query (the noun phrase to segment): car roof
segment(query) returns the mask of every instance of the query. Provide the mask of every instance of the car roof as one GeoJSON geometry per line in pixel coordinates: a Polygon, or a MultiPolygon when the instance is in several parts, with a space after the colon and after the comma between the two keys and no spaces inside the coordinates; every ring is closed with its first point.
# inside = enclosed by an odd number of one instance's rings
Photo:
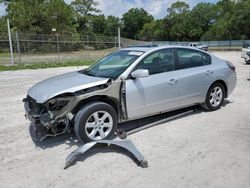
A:
{"type": "Polygon", "coordinates": [[[145,48],[143,47],[147,48],[158,47],[158,45],[156,44],[143,44],[139,45],[130,45],[126,47],[129,48],[138,47],[142,47],[145,48]]]}
{"type": "Polygon", "coordinates": [[[123,48],[122,50],[138,51],[146,52],[156,50],[158,50],[172,48],[182,48],[195,50],[200,51],[205,53],[207,53],[197,48],[195,48],[187,46],[186,46],[170,45],[168,46],[152,47],[146,47],[148,48],[142,47],[135,47],[123,48]]]}
{"type": "Polygon", "coordinates": [[[157,47],[130,47],[121,49],[122,50],[138,51],[146,52],[156,48],[157,47]]]}

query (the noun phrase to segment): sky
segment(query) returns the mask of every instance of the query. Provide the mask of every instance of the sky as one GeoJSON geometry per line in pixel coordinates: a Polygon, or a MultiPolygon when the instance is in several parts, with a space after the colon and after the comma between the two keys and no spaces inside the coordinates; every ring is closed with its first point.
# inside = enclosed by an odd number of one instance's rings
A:
{"type": "MultiPolygon", "coordinates": [[[[133,8],[144,8],[149,14],[153,15],[155,19],[160,19],[165,17],[167,13],[167,8],[169,8],[170,7],[172,3],[179,1],[177,0],[95,0],[99,2],[99,6],[98,7],[102,12],[105,16],[111,15],[119,17],[123,17],[121,16],[130,9],[133,8]]],[[[201,2],[208,2],[215,3],[219,0],[182,0],[187,3],[192,7],[201,2]]],[[[0,4],[0,16],[5,14],[5,6],[2,4],[0,4]]],[[[73,0],[65,0],[66,3],[69,3],[73,0]]]]}

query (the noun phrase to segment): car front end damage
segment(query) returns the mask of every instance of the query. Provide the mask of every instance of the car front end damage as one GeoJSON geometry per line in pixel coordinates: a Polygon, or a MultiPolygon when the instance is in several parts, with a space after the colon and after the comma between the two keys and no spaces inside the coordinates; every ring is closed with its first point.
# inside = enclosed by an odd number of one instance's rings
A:
{"type": "Polygon", "coordinates": [[[122,80],[118,80],[114,81],[110,79],[104,84],[99,85],[95,86],[71,93],[64,93],[47,100],[46,102],[42,103],[38,103],[35,99],[28,95],[23,99],[25,110],[25,117],[31,121],[30,130],[31,137],[35,141],[40,141],[44,140],[47,136],[55,136],[69,132],[71,132],[71,129],[74,122],[74,118],[78,110],[82,108],[85,104],[92,101],[92,100],[97,101],[105,101],[112,104],[116,108],[118,115],[118,121],[121,122],[125,121],[127,117],[125,102],[125,82],[122,80]]]}
{"type": "Polygon", "coordinates": [[[32,134],[32,138],[36,141],[41,141],[48,136],[56,136],[67,132],[70,131],[70,120],[71,122],[72,118],[70,115],[69,111],[74,105],[75,104],[74,97],[58,98],[54,98],[43,104],[41,104],[37,103],[34,99],[29,96],[28,96],[22,101],[24,101],[25,111],[25,116],[31,121],[30,130],[32,134]]]}

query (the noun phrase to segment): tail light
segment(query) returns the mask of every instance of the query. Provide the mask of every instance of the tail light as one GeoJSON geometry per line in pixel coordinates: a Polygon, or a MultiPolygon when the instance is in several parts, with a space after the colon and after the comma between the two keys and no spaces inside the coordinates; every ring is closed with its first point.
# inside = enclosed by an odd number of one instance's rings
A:
{"type": "Polygon", "coordinates": [[[231,70],[235,72],[236,72],[236,67],[230,62],[226,61],[226,63],[231,70]]]}

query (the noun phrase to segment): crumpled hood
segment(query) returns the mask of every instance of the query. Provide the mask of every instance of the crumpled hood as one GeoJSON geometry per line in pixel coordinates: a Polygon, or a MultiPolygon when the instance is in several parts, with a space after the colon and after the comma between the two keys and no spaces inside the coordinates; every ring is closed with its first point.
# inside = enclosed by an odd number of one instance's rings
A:
{"type": "Polygon", "coordinates": [[[100,85],[104,84],[110,79],[106,78],[102,78],[90,76],[77,72],[72,72],[53,77],[40,82],[31,87],[28,91],[28,95],[34,99],[35,99],[37,103],[43,103],[52,98],[58,95],[65,93],[73,93],[80,90],[100,85]]]}

